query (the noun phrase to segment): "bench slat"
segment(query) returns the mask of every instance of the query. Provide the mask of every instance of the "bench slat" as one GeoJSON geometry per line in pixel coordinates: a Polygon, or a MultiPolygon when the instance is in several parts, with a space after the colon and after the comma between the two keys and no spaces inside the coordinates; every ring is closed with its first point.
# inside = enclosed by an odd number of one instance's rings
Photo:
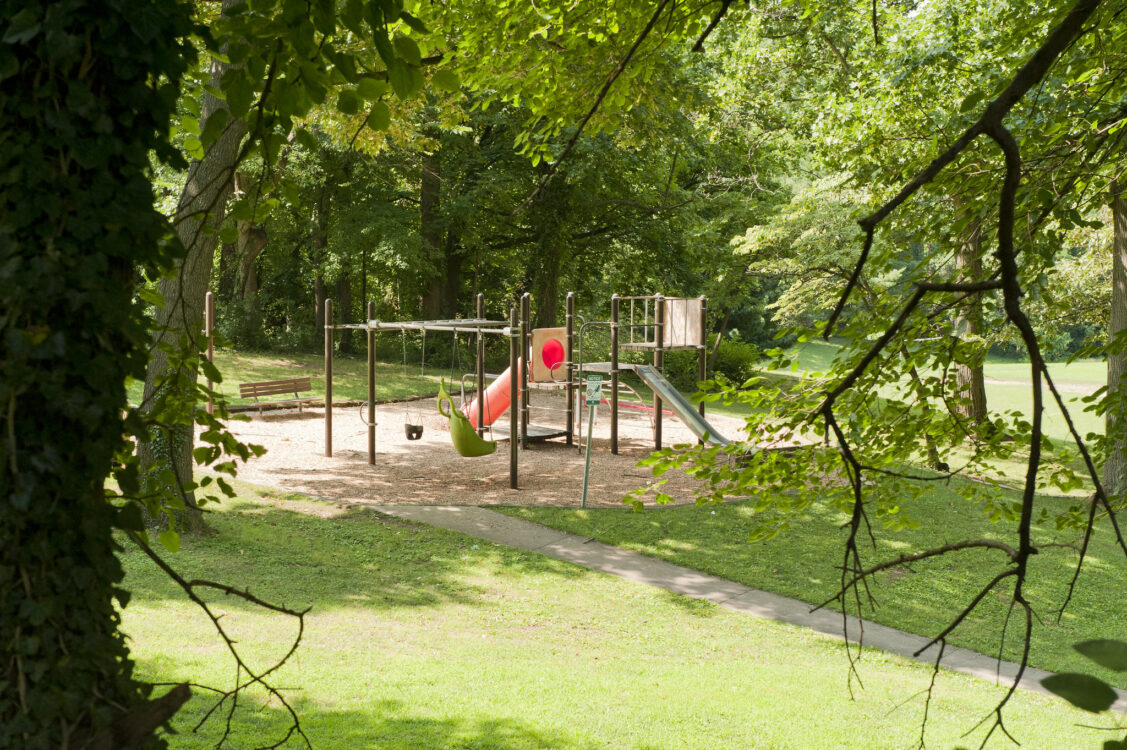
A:
{"type": "Polygon", "coordinates": [[[312,391],[310,375],[303,377],[270,381],[263,381],[240,384],[240,397],[245,398],[253,398],[258,405],[261,414],[263,404],[273,404],[298,403],[300,408],[300,403],[315,400],[315,396],[301,397],[297,394],[302,391],[312,391]],[[259,401],[259,396],[272,396],[279,395],[292,396],[291,398],[273,399],[266,401],[259,401]]]}

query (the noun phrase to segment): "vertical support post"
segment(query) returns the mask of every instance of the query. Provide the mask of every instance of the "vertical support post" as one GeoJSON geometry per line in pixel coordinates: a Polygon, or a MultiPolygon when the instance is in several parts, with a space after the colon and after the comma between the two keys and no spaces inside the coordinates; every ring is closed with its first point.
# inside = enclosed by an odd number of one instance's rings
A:
{"type": "MultiPolygon", "coordinates": [[[[707,353],[706,349],[707,335],[707,297],[703,295],[700,298],[700,318],[699,322],[700,338],[698,353],[698,383],[707,379],[707,353]]],[[[698,407],[699,414],[704,418],[706,411],[705,401],[701,401],[698,407]]],[[[699,442],[703,444],[703,440],[699,442]]]]}
{"type": "Polygon", "coordinates": [[[510,415],[510,489],[518,489],[518,452],[517,448],[518,430],[517,404],[518,392],[516,372],[518,365],[518,348],[520,344],[520,330],[518,319],[517,307],[511,306],[509,317],[509,324],[510,356],[509,360],[510,372],[510,403],[513,407],[509,409],[510,415]]]}
{"type": "MultiPolygon", "coordinates": [[[[485,337],[480,327],[477,334],[476,380],[477,420],[477,432],[479,436],[483,435],[485,430],[484,419],[484,410],[485,406],[484,389],[485,367],[484,363],[485,349],[485,337]]],[[[481,292],[476,295],[476,317],[480,320],[485,318],[485,309],[484,296],[481,292]]]]}
{"type": "MultiPolygon", "coordinates": [[[[376,439],[375,396],[375,333],[373,329],[367,328],[367,345],[368,349],[367,358],[367,403],[368,459],[369,465],[375,465],[376,439]]],[[[375,302],[370,300],[367,304],[367,322],[375,318],[375,302]]]]}
{"type": "MultiPolygon", "coordinates": [[[[663,366],[663,354],[665,327],[665,305],[663,295],[657,294],[654,298],[654,354],[653,361],[655,369],[661,374],[663,366]]],[[[660,450],[662,446],[662,401],[656,390],[653,395],[654,425],[654,435],[655,449],[660,450]]]]}
{"type": "MultiPolygon", "coordinates": [[[[610,433],[611,451],[613,455],[618,455],[618,410],[619,388],[619,328],[620,302],[619,295],[613,294],[611,300],[611,326],[610,377],[611,383],[610,406],[610,433]]],[[[631,326],[631,335],[633,330],[631,326]]]]}
{"type": "Polygon", "coordinates": [[[530,294],[526,292],[521,296],[521,315],[520,332],[521,336],[520,349],[521,364],[520,381],[520,409],[521,449],[527,449],[530,405],[530,395],[528,386],[530,367],[530,335],[531,327],[530,294]]]}
{"type": "Polygon", "coordinates": [[[333,353],[333,331],[332,327],[333,315],[332,311],[333,305],[332,299],[326,299],[324,311],[325,316],[324,325],[325,365],[325,457],[332,457],[333,453],[332,434],[332,397],[333,353]]]}
{"type": "Polygon", "coordinates": [[[565,391],[566,397],[566,418],[567,422],[566,437],[566,445],[572,446],[574,442],[574,365],[574,311],[575,297],[574,292],[568,292],[566,299],[565,342],[565,375],[567,382],[565,391]]]}
{"type": "MultiPolygon", "coordinates": [[[[205,335],[207,339],[207,359],[210,363],[214,364],[214,338],[215,316],[215,305],[214,294],[208,291],[205,298],[205,335]]],[[[209,394],[206,408],[208,414],[214,414],[214,399],[209,394]]],[[[208,379],[206,384],[209,391],[213,389],[214,385],[212,381],[208,379]]]]}

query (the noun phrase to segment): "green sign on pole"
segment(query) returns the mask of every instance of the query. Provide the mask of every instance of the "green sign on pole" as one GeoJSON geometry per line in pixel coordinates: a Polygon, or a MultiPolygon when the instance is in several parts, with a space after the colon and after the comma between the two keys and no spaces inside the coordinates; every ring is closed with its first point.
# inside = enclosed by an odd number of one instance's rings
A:
{"type": "Polygon", "coordinates": [[[587,501],[592,436],[597,407],[601,402],[602,398],[601,391],[602,375],[588,375],[586,383],[586,392],[585,403],[590,407],[588,425],[588,436],[586,448],[585,464],[582,493],[582,507],[586,507],[587,501]]]}
{"type": "Polygon", "coordinates": [[[591,375],[587,377],[586,386],[586,396],[585,403],[589,406],[596,406],[602,401],[601,391],[602,379],[602,375],[591,375]]]}

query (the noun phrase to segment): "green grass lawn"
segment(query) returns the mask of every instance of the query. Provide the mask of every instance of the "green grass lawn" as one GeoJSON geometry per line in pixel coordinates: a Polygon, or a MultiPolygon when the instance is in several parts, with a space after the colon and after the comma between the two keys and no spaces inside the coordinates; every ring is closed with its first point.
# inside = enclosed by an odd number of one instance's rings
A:
{"type": "MultiPolygon", "coordinates": [[[[851,701],[847,687],[847,665],[839,643],[798,628],[754,618],[530,553],[485,543],[459,534],[393,520],[362,509],[344,509],[297,496],[282,497],[242,486],[243,496],[210,517],[217,534],[187,541],[179,554],[167,556],[186,576],[224,580],[290,606],[311,606],[302,648],[276,676],[299,712],[306,732],[316,748],[443,748],[592,750],[596,748],[900,748],[916,746],[929,672],[926,666],[868,651],[859,667],[864,686],[851,701]]],[[[138,551],[123,553],[132,600],[122,615],[143,679],[231,685],[235,670],[207,619],[138,551]]],[[[1002,688],[965,676],[942,674],[928,718],[928,747],[978,746],[982,731],[962,738],[1002,695],[1002,688]]],[[[1019,692],[1008,710],[1006,723],[1027,748],[1097,747],[1105,736],[1076,725],[1092,720],[1054,699],[1019,692]]],[[[262,668],[286,648],[295,631],[293,621],[218,594],[210,596],[252,663],[262,668]]],[[[233,720],[239,748],[275,742],[287,725],[280,708],[251,693],[243,698],[233,720]]],[[[174,720],[173,748],[213,748],[226,717],[220,715],[195,734],[191,730],[211,702],[199,691],[174,720]]],[[[991,747],[1009,744],[997,736],[991,747]]]]}
{"type": "MultiPolygon", "coordinates": [[[[504,508],[502,512],[657,557],[762,589],[818,604],[834,594],[838,582],[847,517],[820,504],[782,536],[763,542],[748,543],[755,519],[750,503],[732,500],[721,505],[650,508],[639,513],[626,509],[504,508]]],[[[1073,643],[1090,638],[1123,637],[1127,630],[1127,611],[1123,608],[1127,562],[1108,528],[1095,533],[1076,597],[1058,624],[1052,614],[1063,598],[1077,554],[1072,548],[1048,547],[1030,561],[1033,580],[1026,593],[1043,622],[1036,624],[1031,663],[1052,671],[1088,671],[1127,689],[1127,676],[1100,670],[1071,649],[1073,643]]],[[[977,550],[954,553],[944,558],[878,574],[874,592],[880,606],[870,616],[878,622],[919,634],[937,634],[1001,567],[1005,559],[998,551],[977,550]]],[[[990,524],[980,510],[941,483],[905,511],[923,525],[919,530],[891,532],[879,530],[876,551],[867,542],[861,551],[871,563],[963,539],[988,538],[1015,544],[1012,523],[990,524]]],[[[950,642],[989,654],[996,654],[1012,586],[1004,587],[986,597],[978,614],[968,618],[950,642]]],[[[1078,534],[1038,526],[1037,542],[1079,544],[1078,534]]],[[[1040,502],[1051,509],[1070,501],[1044,497],[1040,502]]],[[[1005,647],[1006,658],[1017,660],[1016,640],[1005,647]]]]}
{"type": "MultiPolygon", "coordinates": [[[[292,353],[276,354],[219,349],[215,353],[215,363],[225,378],[217,390],[228,396],[229,402],[236,405],[251,403],[250,399],[239,399],[239,383],[283,379],[308,376],[312,377],[312,393],[302,394],[323,397],[325,392],[324,355],[292,353]]],[[[376,362],[376,398],[380,401],[390,401],[437,395],[440,379],[451,380],[450,369],[429,367],[421,375],[417,361],[408,368],[405,376],[402,364],[376,362]]],[[[362,357],[335,355],[333,368],[334,401],[367,400],[367,360],[362,357]]],[[[142,396],[143,383],[132,382],[128,384],[128,396],[131,403],[138,403],[142,396]]]]}

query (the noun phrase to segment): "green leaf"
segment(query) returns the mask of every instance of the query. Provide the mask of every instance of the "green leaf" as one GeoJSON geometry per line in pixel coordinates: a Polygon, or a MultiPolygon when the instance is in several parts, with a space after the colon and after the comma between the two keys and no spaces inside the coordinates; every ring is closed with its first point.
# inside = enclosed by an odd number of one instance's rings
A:
{"type": "Polygon", "coordinates": [[[198,136],[200,135],[200,127],[198,119],[195,117],[190,115],[186,115],[181,119],[180,126],[181,130],[186,133],[198,136]]]}
{"type": "Polygon", "coordinates": [[[360,95],[353,89],[342,89],[339,94],[336,105],[338,111],[346,115],[352,115],[358,112],[362,103],[360,95]]]}
{"type": "Polygon", "coordinates": [[[32,6],[24,9],[12,16],[3,36],[3,42],[7,44],[19,44],[29,41],[37,35],[41,28],[36,7],[32,6]]]}
{"type": "Polygon", "coordinates": [[[416,32],[422,34],[428,34],[429,31],[423,22],[409,12],[403,11],[400,15],[400,19],[410,28],[416,32]]]}
{"type": "Polygon", "coordinates": [[[140,507],[135,503],[132,502],[118,509],[115,515],[114,524],[117,528],[128,531],[141,532],[145,529],[143,516],[140,507]]]}
{"type": "Polygon", "coordinates": [[[299,145],[305,149],[312,152],[316,152],[320,146],[315,136],[307,128],[298,128],[295,132],[295,138],[299,145]]]}
{"type": "Polygon", "coordinates": [[[158,537],[158,541],[170,552],[175,553],[179,551],[180,547],[180,538],[178,533],[170,529],[161,532],[158,537]]]}
{"type": "Polygon", "coordinates": [[[1122,741],[1112,740],[1105,741],[1102,747],[1103,750],[1127,750],[1127,736],[1122,741]]]}
{"type": "Polygon", "coordinates": [[[203,127],[203,131],[200,135],[200,139],[205,147],[215,142],[222,134],[226,126],[228,119],[228,114],[226,110],[221,109],[212,113],[207,119],[203,127]]]}
{"type": "Polygon", "coordinates": [[[381,131],[387,130],[390,124],[390,111],[387,105],[382,102],[375,102],[367,119],[367,124],[372,130],[381,131]]]}
{"type": "Polygon", "coordinates": [[[358,84],[358,92],[365,100],[372,101],[376,100],[383,96],[386,92],[388,87],[386,82],[371,78],[361,78],[358,84]]]}
{"type": "Polygon", "coordinates": [[[148,287],[140,287],[137,292],[140,299],[158,308],[164,309],[164,297],[156,288],[148,287]]]}
{"type": "Polygon", "coordinates": [[[1127,671],[1127,642],[1111,639],[1096,639],[1075,644],[1074,649],[1096,663],[1106,668],[1119,672],[1127,671]]]}
{"type": "Polygon", "coordinates": [[[1044,678],[1040,683],[1049,691],[1063,698],[1078,708],[1094,713],[1099,713],[1108,709],[1118,698],[1116,691],[1103,681],[1091,676],[1077,673],[1061,673],[1044,678]]]}
{"type": "Polygon", "coordinates": [[[415,91],[411,74],[411,68],[399,60],[393,59],[388,68],[388,74],[391,85],[395,93],[399,98],[404,99],[410,98],[415,91]]]}
{"type": "Polygon", "coordinates": [[[397,35],[393,41],[394,48],[397,54],[410,65],[417,66],[421,64],[421,53],[415,41],[408,36],[397,35]]]}
{"type": "Polygon", "coordinates": [[[461,86],[460,80],[456,73],[448,69],[438,69],[431,77],[432,84],[438,89],[454,93],[459,91],[461,86]]]}

